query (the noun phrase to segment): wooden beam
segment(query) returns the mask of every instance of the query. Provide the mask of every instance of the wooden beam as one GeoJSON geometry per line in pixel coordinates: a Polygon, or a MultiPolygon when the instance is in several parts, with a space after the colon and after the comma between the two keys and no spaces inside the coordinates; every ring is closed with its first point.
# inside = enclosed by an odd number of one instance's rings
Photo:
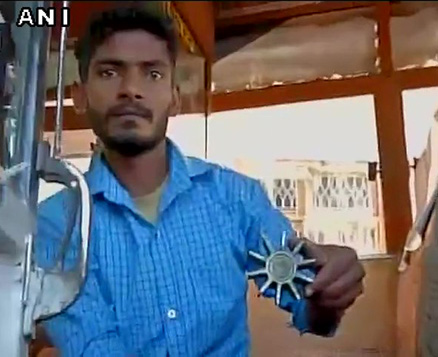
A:
{"type": "Polygon", "coordinates": [[[219,28],[240,25],[259,23],[272,20],[287,19],[295,17],[306,16],[336,11],[353,9],[358,8],[370,7],[376,5],[377,1],[323,1],[309,4],[297,5],[295,1],[272,1],[265,4],[243,7],[229,9],[220,11],[216,20],[216,27],[219,28]]]}
{"type": "MultiPolygon", "coordinates": [[[[63,114],[63,130],[75,130],[90,129],[90,125],[86,117],[87,116],[77,114],[73,107],[64,107],[63,114]]],[[[55,125],[55,118],[56,110],[54,107],[46,108],[45,114],[44,131],[54,131],[55,125]]]]}
{"type": "Polygon", "coordinates": [[[212,1],[171,1],[172,4],[187,27],[190,31],[200,49],[205,57],[212,60],[214,57],[215,39],[215,23],[214,16],[215,11],[212,1]]]}
{"type": "MultiPolygon", "coordinates": [[[[371,76],[347,78],[332,80],[316,80],[312,82],[282,85],[253,90],[247,90],[225,93],[212,93],[212,112],[265,106],[323,99],[327,99],[359,95],[374,94],[379,84],[383,78],[379,75],[371,76]]],[[[415,89],[438,86],[438,67],[432,67],[428,68],[417,68],[394,72],[393,79],[402,90],[415,89]]]]}
{"type": "Polygon", "coordinates": [[[347,78],[336,80],[320,80],[304,83],[274,86],[255,90],[250,90],[226,93],[215,93],[212,97],[212,112],[232,110],[246,108],[262,107],[266,106],[300,102],[344,97],[371,94],[379,84],[381,78],[377,76],[364,76],[362,77],[347,78]]]}
{"type": "Polygon", "coordinates": [[[438,86],[438,67],[431,67],[427,68],[416,68],[398,71],[394,72],[394,78],[399,85],[402,90],[424,88],[429,87],[433,87],[438,86]]]}

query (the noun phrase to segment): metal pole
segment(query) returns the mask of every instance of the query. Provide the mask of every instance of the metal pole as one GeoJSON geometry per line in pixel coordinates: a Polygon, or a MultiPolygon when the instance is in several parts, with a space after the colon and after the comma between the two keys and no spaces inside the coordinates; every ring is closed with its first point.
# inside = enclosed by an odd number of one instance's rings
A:
{"type": "MultiPolygon", "coordinates": [[[[54,143],[52,147],[52,151],[51,156],[53,157],[61,155],[62,145],[61,147],[62,139],[63,120],[63,116],[64,88],[64,72],[65,62],[66,46],[68,31],[68,27],[61,27],[60,41],[59,46],[59,52],[57,74],[57,81],[56,104],[55,131],[54,134],[54,143]]],[[[71,1],[62,1],[62,8],[68,8],[71,1]]]]}
{"type": "MultiPolygon", "coordinates": [[[[36,27],[31,29],[29,37],[28,52],[25,58],[19,59],[23,64],[22,68],[23,76],[20,81],[23,86],[22,95],[21,106],[18,110],[16,130],[16,152],[11,154],[11,164],[16,165],[24,162],[32,167],[36,167],[38,151],[38,146],[42,136],[45,111],[46,86],[45,83],[47,58],[49,41],[49,29],[46,27],[36,27]]],[[[17,187],[22,198],[32,207],[35,213],[38,202],[38,177],[35,170],[25,170],[22,175],[17,176],[17,187]]],[[[48,7],[51,1],[28,1],[29,5],[34,9],[41,7],[48,7]]],[[[19,7],[24,6],[26,2],[16,2],[19,7]]]]}
{"type": "MultiPolygon", "coordinates": [[[[16,194],[28,207],[35,216],[38,202],[38,176],[35,169],[37,161],[38,145],[41,135],[44,113],[45,91],[45,69],[48,51],[48,27],[42,27],[30,28],[26,26],[18,28],[12,23],[12,37],[15,43],[15,58],[14,63],[17,76],[13,93],[14,97],[8,117],[6,121],[10,126],[6,128],[4,137],[6,150],[6,168],[23,163],[27,164],[30,169],[24,170],[14,178],[13,187],[16,194]]],[[[0,343],[2,356],[19,357],[28,355],[28,343],[23,334],[23,307],[27,301],[27,292],[22,282],[29,279],[30,267],[25,263],[32,251],[34,236],[28,233],[24,241],[25,250],[20,254],[19,261],[15,266],[0,260],[0,312],[1,320],[0,343]]],[[[38,7],[49,7],[50,1],[24,1],[15,3],[15,15],[17,16],[21,8],[27,6],[35,12],[38,7]]],[[[1,204],[8,205],[7,201],[1,204]]]]}

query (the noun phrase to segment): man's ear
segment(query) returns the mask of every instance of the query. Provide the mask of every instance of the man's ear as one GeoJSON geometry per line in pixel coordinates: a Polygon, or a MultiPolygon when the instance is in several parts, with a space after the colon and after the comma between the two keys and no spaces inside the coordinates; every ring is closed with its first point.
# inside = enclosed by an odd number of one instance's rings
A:
{"type": "Polygon", "coordinates": [[[170,110],[170,116],[177,116],[179,113],[180,115],[181,107],[181,99],[179,86],[175,85],[172,90],[172,104],[170,110]]]}
{"type": "Polygon", "coordinates": [[[71,93],[73,101],[74,109],[76,113],[76,114],[81,115],[85,114],[87,109],[87,99],[85,87],[82,83],[79,83],[75,81],[72,86],[71,93]]]}

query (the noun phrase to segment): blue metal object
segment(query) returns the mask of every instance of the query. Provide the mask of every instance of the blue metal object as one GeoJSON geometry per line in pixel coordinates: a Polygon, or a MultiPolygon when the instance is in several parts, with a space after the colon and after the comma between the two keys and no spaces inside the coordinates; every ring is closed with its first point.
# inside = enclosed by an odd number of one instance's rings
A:
{"type": "Polygon", "coordinates": [[[266,280],[260,289],[261,295],[270,287],[275,284],[276,286],[275,302],[278,307],[280,303],[284,288],[288,288],[295,299],[300,300],[305,286],[313,282],[315,274],[311,267],[316,263],[316,259],[305,258],[301,252],[305,244],[304,240],[299,240],[295,246],[291,250],[287,237],[287,233],[283,232],[281,247],[277,251],[267,236],[262,233],[261,235],[263,242],[268,254],[266,256],[254,251],[249,251],[249,255],[260,263],[263,263],[264,267],[248,273],[248,277],[254,278],[259,277],[266,277],[266,280]]]}

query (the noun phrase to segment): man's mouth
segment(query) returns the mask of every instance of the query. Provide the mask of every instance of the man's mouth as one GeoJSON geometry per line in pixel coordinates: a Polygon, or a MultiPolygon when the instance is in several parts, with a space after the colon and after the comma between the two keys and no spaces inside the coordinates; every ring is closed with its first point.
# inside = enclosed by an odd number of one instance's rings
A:
{"type": "Polygon", "coordinates": [[[115,117],[119,118],[128,119],[144,119],[144,117],[140,114],[131,112],[127,112],[125,113],[121,113],[115,114],[115,117]]]}
{"type": "Polygon", "coordinates": [[[144,120],[150,121],[153,119],[149,117],[145,117],[142,113],[134,112],[129,111],[129,112],[114,113],[112,116],[119,119],[131,121],[144,120]]]}
{"type": "Polygon", "coordinates": [[[138,108],[134,106],[128,106],[121,106],[114,108],[108,113],[110,117],[118,119],[116,120],[129,121],[134,121],[145,120],[151,122],[153,118],[151,110],[144,108],[138,108]]]}

